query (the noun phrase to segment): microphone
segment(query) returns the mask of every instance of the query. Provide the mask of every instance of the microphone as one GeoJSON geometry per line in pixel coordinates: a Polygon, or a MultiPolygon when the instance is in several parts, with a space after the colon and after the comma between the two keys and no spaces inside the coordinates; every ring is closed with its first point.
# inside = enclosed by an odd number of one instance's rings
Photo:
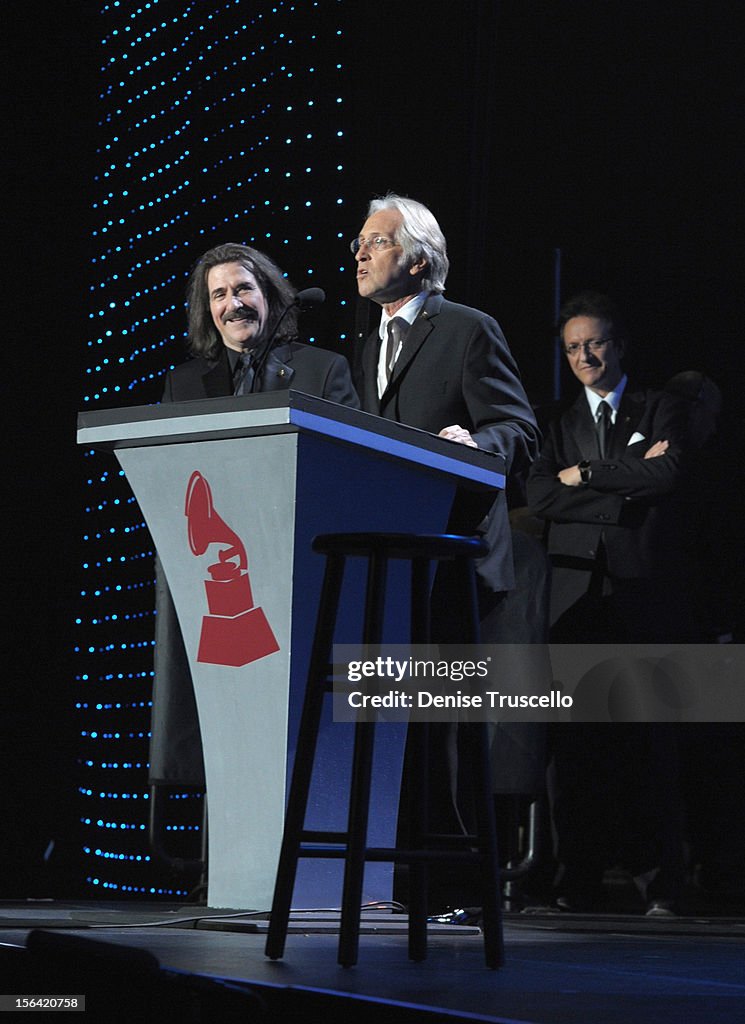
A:
{"type": "Polygon", "coordinates": [[[323,289],[316,287],[311,287],[300,291],[296,295],[293,304],[301,311],[307,310],[323,303],[326,297],[323,289]]]}
{"type": "Polygon", "coordinates": [[[251,386],[251,393],[257,392],[264,367],[278,330],[285,316],[291,309],[296,308],[301,312],[321,304],[325,301],[325,292],[320,287],[310,287],[297,292],[292,302],[285,307],[266,341],[262,345],[260,351],[254,362],[254,376],[251,386]]]}

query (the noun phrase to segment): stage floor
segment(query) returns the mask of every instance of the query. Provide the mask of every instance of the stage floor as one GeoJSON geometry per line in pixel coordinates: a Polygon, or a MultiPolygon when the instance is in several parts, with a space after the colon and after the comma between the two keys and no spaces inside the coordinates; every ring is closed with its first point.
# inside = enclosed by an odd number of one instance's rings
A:
{"type": "Polygon", "coordinates": [[[358,966],[343,969],[336,964],[336,916],[330,913],[294,919],[283,961],[271,962],[264,955],[266,920],[197,907],[153,904],[39,902],[0,902],[0,994],[36,993],[52,994],[49,985],[87,995],[86,1020],[127,1020],[136,991],[147,1002],[145,1020],[233,1020],[220,999],[246,999],[235,1018],[255,1022],[334,1019],[377,1022],[470,1019],[548,1024],[642,1024],[672,1020],[693,1024],[728,1024],[745,1018],[745,916],[694,916],[663,920],[634,915],[505,914],[506,963],[499,972],[485,969],[480,932],[473,926],[446,925],[432,928],[427,961],[414,964],[407,959],[405,916],[385,913],[365,915],[358,966]],[[172,1012],[163,1014],[164,998],[172,1012]]]}

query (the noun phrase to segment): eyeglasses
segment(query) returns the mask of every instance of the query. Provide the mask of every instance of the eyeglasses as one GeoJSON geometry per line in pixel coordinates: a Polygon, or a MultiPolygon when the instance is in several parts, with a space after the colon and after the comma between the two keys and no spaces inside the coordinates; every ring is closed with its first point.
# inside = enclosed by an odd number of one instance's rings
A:
{"type": "Polygon", "coordinates": [[[564,346],[565,353],[570,356],[575,356],[582,350],[587,350],[594,355],[602,351],[613,339],[608,338],[597,340],[590,340],[582,343],[574,342],[564,346]]]}
{"type": "Polygon", "coordinates": [[[353,239],[350,244],[350,250],[355,256],[361,248],[365,247],[369,250],[373,250],[377,252],[393,247],[396,243],[385,236],[378,235],[367,238],[361,236],[353,239]]]}

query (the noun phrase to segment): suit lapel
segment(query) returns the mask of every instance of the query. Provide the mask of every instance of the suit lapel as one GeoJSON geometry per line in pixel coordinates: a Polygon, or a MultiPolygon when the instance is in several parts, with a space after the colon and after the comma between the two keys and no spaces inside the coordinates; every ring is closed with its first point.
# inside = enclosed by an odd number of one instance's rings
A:
{"type": "MultiPolygon", "coordinates": [[[[610,447],[608,458],[618,458],[623,455],[631,437],[637,429],[644,413],[645,405],[645,395],[638,393],[630,393],[628,384],[624,391],[613,428],[610,435],[610,447]]],[[[598,459],[599,455],[597,432],[585,393],[582,391],[570,410],[568,429],[583,459],[598,459]]]]}
{"type": "Polygon", "coordinates": [[[291,365],[293,354],[290,344],[285,343],[271,350],[268,355],[265,365],[261,389],[262,393],[288,389],[296,371],[291,365]]]}
{"type": "Polygon", "coordinates": [[[363,392],[360,396],[363,408],[368,411],[379,412],[380,402],[377,391],[377,365],[380,343],[378,328],[368,336],[362,355],[363,392]]]}
{"type": "Polygon", "coordinates": [[[582,460],[590,460],[599,458],[599,454],[597,433],[585,392],[582,390],[577,399],[570,409],[567,426],[568,431],[577,448],[581,455],[582,460]]]}
{"type": "Polygon", "coordinates": [[[638,393],[630,393],[628,383],[622,395],[612,434],[609,456],[617,458],[623,455],[631,437],[637,429],[645,410],[645,395],[638,393]]]}
{"type": "MultiPolygon", "coordinates": [[[[384,393],[380,400],[381,412],[395,393],[405,373],[434,327],[434,318],[439,313],[443,300],[440,294],[429,295],[417,317],[406,333],[399,357],[394,365],[392,376],[384,393]]],[[[377,379],[377,362],[374,375],[377,379]]]]}
{"type": "MultiPolygon", "coordinates": [[[[293,352],[290,344],[283,344],[270,351],[265,364],[261,392],[270,392],[288,389],[296,371],[292,366],[293,352]]],[[[217,361],[201,376],[206,398],[231,396],[234,391],[233,378],[226,349],[222,351],[217,361]]]]}
{"type": "Polygon", "coordinates": [[[205,395],[208,398],[229,396],[233,394],[233,381],[227,351],[224,347],[216,363],[207,370],[202,379],[205,395]]]}
{"type": "Polygon", "coordinates": [[[439,305],[435,308],[431,308],[431,299],[428,299],[416,319],[407,332],[399,356],[394,365],[393,372],[387,390],[394,388],[431,332],[434,326],[432,320],[439,310],[439,305]]]}
{"type": "Polygon", "coordinates": [[[361,396],[363,407],[368,410],[379,410],[380,415],[385,415],[385,410],[395,394],[404,374],[434,327],[433,318],[439,313],[443,300],[442,295],[434,294],[427,298],[418,316],[407,332],[389,384],[379,400],[377,387],[378,363],[381,342],[378,327],[369,335],[363,351],[362,364],[364,392],[361,396]]]}

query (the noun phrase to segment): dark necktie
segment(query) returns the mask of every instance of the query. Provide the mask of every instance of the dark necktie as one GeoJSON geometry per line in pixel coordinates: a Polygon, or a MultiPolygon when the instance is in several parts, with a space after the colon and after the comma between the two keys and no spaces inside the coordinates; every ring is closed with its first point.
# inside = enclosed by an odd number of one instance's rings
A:
{"type": "Polygon", "coordinates": [[[386,382],[390,381],[397,351],[405,330],[408,325],[403,318],[395,317],[389,321],[387,327],[388,335],[386,347],[386,382]]]}
{"type": "Polygon", "coordinates": [[[606,458],[608,453],[610,435],[612,428],[612,411],[610,405],[604,400],[599,403],[597,417],[597,429],[599,453],[601,458],[606,458]]]}
{"type": "Polygon", "coordinates": [[[251,393],[255,374],[254,367],[254,350],[240,352],[239,361],[236,366],[235,375],[235,384],[234,395],[238,396],[251,393]]]}

